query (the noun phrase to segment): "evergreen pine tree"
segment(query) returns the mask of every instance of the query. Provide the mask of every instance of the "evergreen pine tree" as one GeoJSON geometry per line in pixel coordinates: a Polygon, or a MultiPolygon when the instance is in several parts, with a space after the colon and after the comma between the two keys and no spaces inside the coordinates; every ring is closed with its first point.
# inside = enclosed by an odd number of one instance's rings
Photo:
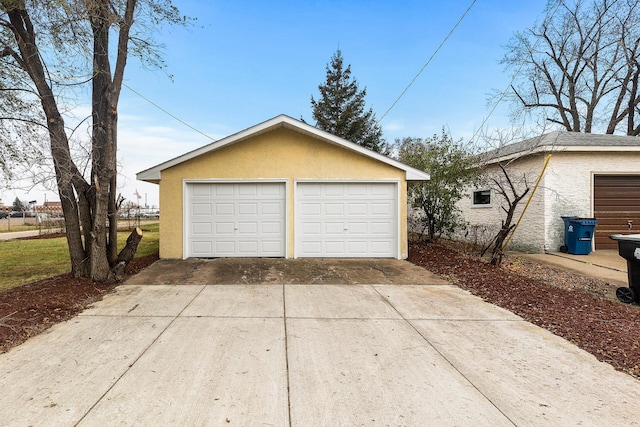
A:
{"type": "Polygon", "coordinates": [[[13,211],[18,212],[22,212],[26,210],[25,204],[17,197],[16,197],[13,203],[13,208],[12,206],[13,211]]]}
{"type": "Polygon", "coordinates": [[[331,59],[331,63],[326,66],[326,82],[318,86],[320,93],[320,99],[316,100],[311,96],[312,114],[318,128],[377,152],[384,154],[388,154],[387,144],[382,137],[382,130],[376,122],[375,115],[372,108],[365,112],[365,101],[366,89],[359,90],[357,81],[351,78],[350,64],[344,69],[343,58],[339,48],[331,59]]]}

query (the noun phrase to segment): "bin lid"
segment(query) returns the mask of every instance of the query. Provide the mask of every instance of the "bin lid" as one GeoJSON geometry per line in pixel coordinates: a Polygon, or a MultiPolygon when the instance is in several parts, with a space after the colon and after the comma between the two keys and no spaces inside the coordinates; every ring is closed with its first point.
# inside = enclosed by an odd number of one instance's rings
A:
{"type": "Polygon", "coordinates": [[[621,234],[617,234],[615,235],[610,235],[609,238],[613,240],[622,241],[636,242],[640,242],[640,234],[629,234],[625,235],[621,234]]]}
{"type": "Polygon", "coordinates": [[[582,218],[576,217],[574,218],[570,218],[569,221],[571,223],[578,223],[583,226],[591,225],[595,225],[594,226],[598,224],[598,221],[594,218],[582,218]]]}

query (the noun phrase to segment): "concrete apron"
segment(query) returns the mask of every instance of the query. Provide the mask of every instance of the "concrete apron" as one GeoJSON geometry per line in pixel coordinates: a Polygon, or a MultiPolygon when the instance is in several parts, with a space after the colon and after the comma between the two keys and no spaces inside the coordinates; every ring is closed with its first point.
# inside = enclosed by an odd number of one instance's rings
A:
{"type": "Polygon", "coordinates": [[[344,425],[594,425],[623,426],[640,425],[636,401],[640,391],[640,382],[600,362],[573,345],[406,262],[389,260],[340,262],[264,260],[256,261],[189,261],[159,261],[76,318],[59,325],[0,356],[0,419],[3,425],[268,425],[283,426],[344,425]],[[356,282],[365,278],[367,270],[374,281],[358,284],[335,284],[330,281],[356,282]],[[225,270],[230,284],[214,285],[225,270]],[[308,273],[306,282],[290,283],[308,273]],[[261,276],[261,285],[240,282],[252,282],[261,276]]]}

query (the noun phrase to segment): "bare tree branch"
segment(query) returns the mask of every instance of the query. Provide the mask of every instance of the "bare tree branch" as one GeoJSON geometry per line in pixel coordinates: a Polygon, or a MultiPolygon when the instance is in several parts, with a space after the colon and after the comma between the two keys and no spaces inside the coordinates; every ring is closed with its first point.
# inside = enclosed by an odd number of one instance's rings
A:
{"type": "Polygon", "coordinates": [[[638,80],[640,52],[640,0],[619,1],[597,0],[574,1],[570,0],[558,0],[547,5],[547,17],[540,25],[516,34],[502,62],[508,67],[521,71],[511,88],[511,96],[515,115],[521,112],[539,113],[550,122],[560,125],[569,131],[579,132],[634,133],[639,112],[638,80]],[[622,127],[626,119],[626,128],[622,127]]]}

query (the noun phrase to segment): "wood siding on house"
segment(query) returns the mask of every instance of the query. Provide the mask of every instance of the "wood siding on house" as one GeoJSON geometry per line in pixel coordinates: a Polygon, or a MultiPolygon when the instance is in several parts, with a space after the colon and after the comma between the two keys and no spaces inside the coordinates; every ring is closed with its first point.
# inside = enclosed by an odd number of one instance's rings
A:
{"type": "Polygon", "coordinates": [[[598,221],[595,231],[595,249],[618,249],[618,243],[608,238],[610,235],[624,233],[640,233],[640,175],[594,175],[594,216],[598,221]]]}

